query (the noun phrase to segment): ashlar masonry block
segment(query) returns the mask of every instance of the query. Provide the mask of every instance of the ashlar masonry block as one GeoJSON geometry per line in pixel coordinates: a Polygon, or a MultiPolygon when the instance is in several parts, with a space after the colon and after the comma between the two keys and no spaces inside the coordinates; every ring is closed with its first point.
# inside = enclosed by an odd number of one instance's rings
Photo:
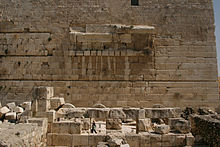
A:
{"type": "Polygon", "coordinates": [[[34,99],[49,99],[53,97],[54,95],[54,88],[53,87],[49,87],[41,86],[42,87],[38,87],[34,88],[33,95],[34,99]]]}
{"type": "Polygon", "coordinates": [[[78,122],[70,121],[62,121],[58,122],[55,122],[51,124],[51,132],[49,133],[57,133],[72,134],[81,134],[82,126],[82,124],[78,122]]]}

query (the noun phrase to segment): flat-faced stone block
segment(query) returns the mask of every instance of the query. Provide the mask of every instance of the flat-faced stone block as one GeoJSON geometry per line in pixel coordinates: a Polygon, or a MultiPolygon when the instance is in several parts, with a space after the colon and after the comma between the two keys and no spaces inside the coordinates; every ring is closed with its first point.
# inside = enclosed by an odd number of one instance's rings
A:
{"type": "Polygon", "coordinates": [[[60,97],[54,97],[50,99],[50,109],[52,109],[53,110],[58,108],[64,104],[65,104],[65,102],[64,98],[60,97]]]}
{"type": "Polygon", "coordinates": [[[88,117],[92,118],[103,119],[108,118],[109,112],[110,109],[108,108],[88,108],[86,114],[87,112],[88,117]]]}
{"type": "Polygon", "coordinates": [[[48,141],[47,142],[47,146],[65,146],[70,147],[72,146],[72,142],[73,138],[71,134],[66,134],[52,133],[48,133],[47,136],[48,141]]]}
{"type": "Polygon", "coordinates": [[[77,42],[112,42],[112,35],[109,33],[80,33],[82,34],[77,34],[77,42]]]}
{"type": "Polygon", "coordinates": [[[35,117],[42,118],[47,118],[48,119],[48,123],[51,123],[55,121],[56,119],[56,111],[54,110],[49,110],[51,111],[43,112],[37,112],[35,115],[35,117]]]}
{"type": "Polygon", "coordinates": [[[59,133],[74,134],[81,134],[82,126],[82,124],[78,122],[68,121],[61,121],[59,122],[55,122],[51,124],[51,133],[59,133]]]}
{"type": "Polygon", "coordinates": [[[37,102],[37,111],[40,112],[44,112],[49,111],[50,107],[50,100],[48,99],[38,99],[37,102]]]}
{"type": "Polygon", "coordinates": [[[175,118],[180,117],[181,113],[181,109],[179,108],[145,108],[145,117],[148,118],[175,118]]]}
{"type": "Polygon", "coordinates": [[[134,108],[123,108],[123,112],[126,114],[126,118],[128,119],[132,118],[130,119],[136,120],[137,119],[141,119],[145,118],[145,110],[144,109],[134,108]]]}
{"type": "Polygon", "coordinates": [[[60,108],[57,112],[56,114],[58,118],[65,118],[63,117],[71,119],[72,118],[83,118],[85,114],[86,110],[83,108],[60,108]]]}
{"type": "Polygon", "coordinates": [[[48,87],[40,86],[42,87],[38,87],[34,88],[33,95],[34,99],[49,99],[53,97],[54,95],[54,91],[53,87],[48,87]]]}

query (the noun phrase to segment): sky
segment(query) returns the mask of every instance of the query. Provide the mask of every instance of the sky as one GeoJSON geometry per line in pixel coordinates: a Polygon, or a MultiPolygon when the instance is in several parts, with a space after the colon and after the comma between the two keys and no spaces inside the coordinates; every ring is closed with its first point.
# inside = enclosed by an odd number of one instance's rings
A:
{"type": "Polygon", "coordinates": [[[217,55],[218,61],[218,74],[220,77],[220,0],[214,0],[214,5],[215,19],[215,23],[216,29],[215,27],[216,42],[217,55]]]}

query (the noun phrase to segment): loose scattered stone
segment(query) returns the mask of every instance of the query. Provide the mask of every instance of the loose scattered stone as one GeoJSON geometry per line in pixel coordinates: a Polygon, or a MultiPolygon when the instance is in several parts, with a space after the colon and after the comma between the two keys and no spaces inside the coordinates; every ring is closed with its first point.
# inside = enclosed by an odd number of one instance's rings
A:
{"type": "Polygon", "coordinates": [[[15,107],[13,111],[17,113],[23,113],[24,111],[25,110],[21,107],[17,106],[18,107],[15,107]]]}
{"type": "Polygon", "coordinates": [[[10,113],[10,109],[9,109],[5,106],[1,108],[0,109],[0,118],[2,118],[4,114],[8,113],[9,111],[10,113]]]}
{"type": "Polygon", "coordinates": [[[16,112],[10,112],[5,114],[5,119],[11,121],[16,120],[17,119],[16,112]]]}
{"type": "Polygon", "coordinates": [[[12,103],[7,103],[6,105],[12,112],[13,110],[16,106],[15,102],[10,102],[12,103]]]}

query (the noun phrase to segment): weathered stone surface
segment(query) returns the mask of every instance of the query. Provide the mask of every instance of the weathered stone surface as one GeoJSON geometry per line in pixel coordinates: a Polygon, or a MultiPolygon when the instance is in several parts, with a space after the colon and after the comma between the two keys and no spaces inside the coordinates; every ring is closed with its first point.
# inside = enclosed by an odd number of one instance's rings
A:
{"type": "Polygon", "coordinates": [[[46,118],[29,118],[27,121],[27,123],[34,123],[38,125],[40,127],[41,127],[43,134],[43,138],[46,138],[47,129],[48,125],[48,119],[46,118]]]}
{"type": "Polygon", "coordinates": [[[5,114],[5,119],[8,120],[16,120],[17,119],[16,114],[16,112],[10,112],[5,114]]]}
{"type": "Polygon", "coordinates": [[[18,106],[14,108],[13,111],[17,113],[23,113],[24,111],[25,110],[21,107],[18,106]]]}
{"type": "Polygon", "coordinates": [[[83,125],[82,123],[82,129],[85,130],[89,130],[90,128],[90,119],[88,118],[83,118],[82,121],[83,125]]]}
{"type": "Polygon", "coordinates": [[[1,108],[0,109],[0,118],[5,114],[11,111],[5,106],[1,108]]]}
{"type": "Polygon", "coordinates": [[[85,114],[86,110],[83,108],[60,108],[57,112],[56,114],[58,118],[69,118],[67,119],[76,118],[83,118],[85,114]]]}
{"type": "Polygon", "coordinates": [[[165,108],[165,106],[161,104],[155,104],[151,107],[154,108],[165,108]]]}
{"type": "Polygon", "coordinates": [[[180,120],[179,120],[171,122],[172,126],[174,130],[184,134],[189,133],[191,129],[191,125],[190,124],[187,120],[182,119],[180,120]]]}
{"type": "Polygon", "coordinates": [[[16,106],[15,102],[10,102],[12,103],[7,103],[6,105],[12,112],[13,110],[16,106]]]}
{"type": "Polygon", "coordinates": [[[182,112],[180,108],[146,108],[145,111],[145,117],[148,118],[175,118],[180,117],[181,113],[182,112]]]}
{"type": "Polygon", "coordinates": [[[25,110],[31,110],[31,102],[24,102],[19,105],[25,110]]]}
{"type": "Polygon", "coordinates": [[[44,100],[52,98],[54,94],[54,90],[53,87],[49,87],[42,86],[34,88],[33,93],[34,100],[35,99],[39,100],[40,99],[44,99],[44,100]]]}
{"type": "Polygon", "coordinates": [[[110,109],[108,108],[88,108],[86,113],[88,116],[88,117],[92,118],[96,118],[103,119],[108,118],[110,109]]]}
{"type": "Polygon", "coordinates": [[[117,118],[120,119],[125,119],[126,117],[126,115],[122,109],[123,108],[112,108],[111,110],[110,108],[109,114],[109,118],[113,118],[113,119],[117,118]]]}
{"type": "Polygon", "coordinates": [[[51,124],[51,132],[49,133],[57,133],[72,134],[81,134],[82,126],[82,124],[78,122],[70,121],[64,121],[60,122],[55,122],[51,124]]]}
{"type": "Polygon", "coordinates": [[[50,100],[46,99],[38,99],[37,102],[37,111],[40,112],[44,112],[49,111],[50,107],[50,100]]]}
{"type": "Polygon", "coordinates": [[[50,109],[52,109],[53,110],[58,108],[65,104],[64,98],[58,97],[54,97],[50,99],[50,109]]]}
{"type": "Polygon", "coordinates": [[[123,108],[124,113],[126,114],[126,118],[130,118],[136,120],[136,119],[140,119],[145,118],[145,110],[144,109],[134,108],[123,108]]]}
{"type": "Polygon", "coordinates": [[[47,118],[48,119],[48,123],[52,123],[53,122],[57,119],[56,116],[56,111],[54,110],[49,110],[51,111],[43,112],[37,112],[35,115],[35,117],[42,118],[47,118]]]}
{"type": "Polygon", "coordinates": [[[2,123],[0,126],[0,146],[9,147],[16,147],[35,146],[41,146],[39,145],[45,146],[45,143],[42,135],[43,133],[41,127],[40,127],[35,124],[16,124],[16,125],[12,123],[2,123]]]}
{"type": "Polygon", "coordinates": [[[140,119],[139,118],[138,125],[139,132],[143,132],[141,131],[146,132],[147,132],[151,130],[151,119],[150,118],[146,118],[144,119],[140,119]]]}
{"type": "Polygon", "coordinates": [[[115,130],[121,130],[122,128],[122,123],[121,119],[106,119],[106,129],[115,130]]]}
{"type": "Polygon", "coordinates": [[[200,143],[204,143],[208,145],[209,146],[219,146],[220,142],[219,132],[220,128],[220,120],[219,120],[215,118],[211,117],[211,115],[191,115],[190,118],[190,120],[192,128],[191,133],[192,131],[193,136],[195,136],[195,141],[200,143]],[[201,141],[203,142],[200,142],[201,141]]]}
{"type": "Polygon", "coordinates": [[[155,128],[155,132],[159,134],[165,134],[169,133],[170,129],[169,125],[156,125],[155,128]]]}

